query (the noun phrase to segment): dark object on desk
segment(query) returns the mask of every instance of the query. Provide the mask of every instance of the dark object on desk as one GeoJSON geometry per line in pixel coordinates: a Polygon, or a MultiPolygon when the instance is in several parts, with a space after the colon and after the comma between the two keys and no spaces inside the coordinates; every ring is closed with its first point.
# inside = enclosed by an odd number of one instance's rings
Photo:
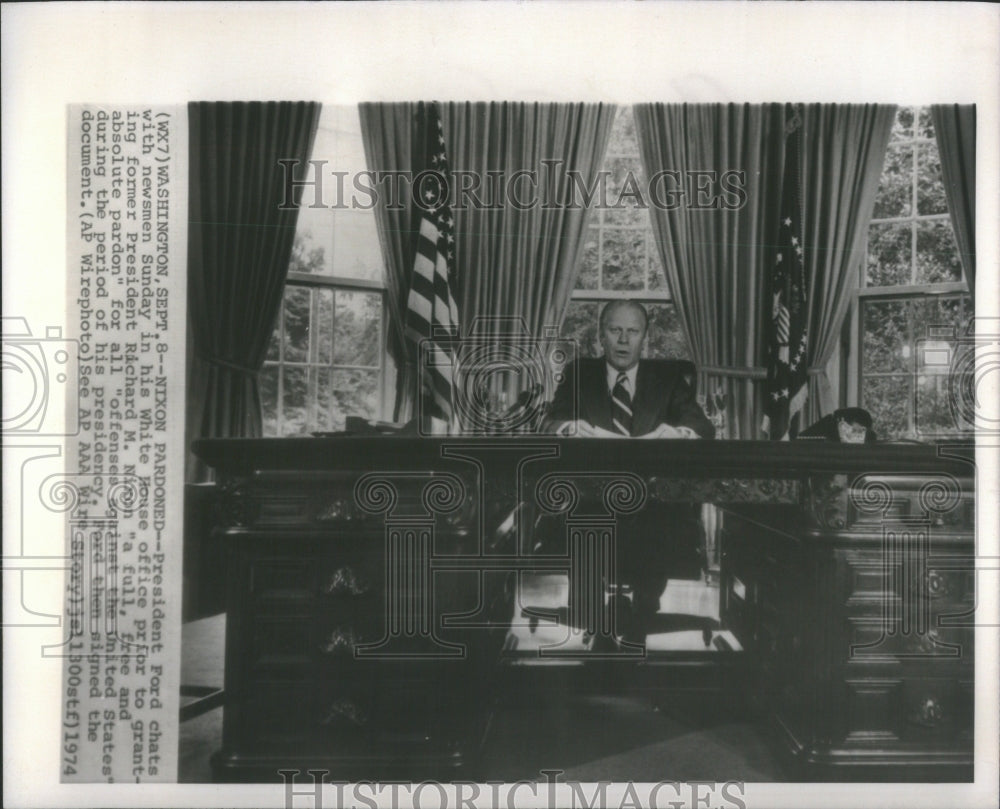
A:
{"type": "Polygon", "coordinates": [[[349,435],[396,435],[410,432],[415,433],[415,422],[401,423],[373,420],[360,416],[347,416],[345,420],[345,427],[343,431],[318,431],[311,433],[312,436],[322,438],[349,435]],[[409,429],[412,425],[414,429],[409,429]]]}
{"type": "Polygon", "coordinates": [[[798,439],[822,439],[844,443],[873,443],[878,439],[874,429],[871,415],[866,409],[853,407],[839,409],[820,419],[798,435],[798,439]]]}

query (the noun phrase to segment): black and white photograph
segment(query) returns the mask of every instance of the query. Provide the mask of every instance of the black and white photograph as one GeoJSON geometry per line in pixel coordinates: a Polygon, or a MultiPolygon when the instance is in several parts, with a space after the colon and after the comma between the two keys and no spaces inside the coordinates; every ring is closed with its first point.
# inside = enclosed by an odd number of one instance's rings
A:
{"type": "MultiPolygon", "coordinates": [[[[111,805],[438,806],[668,806],[873,805],[990,805],[997,788],[997,206],[998,50],[942,33],[938,74],[925,65],[938,25],[922,3],[907,34],[895,4],[841,5],[852,24],[798,4],[710,4],[744,17],[745,28],[684,4],[576,4],[578,24],[550,3],[328,4],[194,4],[187,24],[162,4],[93,4],[95,43],[120,41],[139,76],[69,81],[50,104],[44,138],[62,157],[43,184],[60,194],[32,242],[5,223],[4,418],[5,695],[21,683],[46,704],[35,718],[46,759],[11,754],[21,779],[13,805],[111,805]],[[137,45],[156,19],[177,22],[175,73],[145,94],[138,79],[155,73],[137,45]],[[688,31],[717,64],[698,66],[695,45],[678,35],[678,55],[657,54],[646,22],[688,31]],[[59,256],[31,282],[30,250],[59,256]],[[801,33],[811,17],[833,38],[801,33]],[[989,56],[975,86],[974,54],[989,56]],[[884,65],[870,25],[884,31],[884,65]]],[[[10,36],[3,91],[23,117],[33,80],[15,77],[38,49],[10,36]]],[[[27,159],[3,163],[12,183],[24,187],[33,146],[16,144],[27,159]]],[[[978,20],[988,6],[957,3],[941,20],[978,20]]]]}
{"type": "Polygon", "coordinates": [[[740,780],[967,780],[973,775],[975,474],[973,432],[975,107],[967,105],[428,103],[190,105],[192,175],[189,267],[191,466],[215,473],[213,483],[190,481],[185,560],[193,617],[184,627],[183,662],[221,689],[181,708],[181,763],[212,778],[282,779],[281,771],[325,769],[346,780],[526,780],[554,771],[577,781],[740,780]],[[200,757],[214,746],[210,777],[200,757]]]}

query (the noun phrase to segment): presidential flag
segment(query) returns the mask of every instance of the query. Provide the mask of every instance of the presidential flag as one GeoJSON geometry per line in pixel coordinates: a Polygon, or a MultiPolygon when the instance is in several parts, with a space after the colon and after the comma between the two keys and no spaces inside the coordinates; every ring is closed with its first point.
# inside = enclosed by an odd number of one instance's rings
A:
{"type": "Polygon", "coordinates": [[[787,440],[796,436],[800,427],[801,414],[807,394],[806,356],[808,347],[806,293],[803,255],[799,163],[802,122],[801,105],[787,105],[785,126],[786,148],[780,207],[781,212],[769,288],[770,304],[766,329],[768,344],[765,412],[762,428],[771,440],[787,440]]]}
{"type": "Polygon", "coordinates": [[[406,335],[418,345],[421,428],[424,432],[447,433],[454,419],[453,351],[459,334],[459,320],[456,302],[454,222],[449,201],[449,173],[443,130],[436,103],[420,103],[416,115],[413,184],[417,241],[407,308],[406,335]]]}

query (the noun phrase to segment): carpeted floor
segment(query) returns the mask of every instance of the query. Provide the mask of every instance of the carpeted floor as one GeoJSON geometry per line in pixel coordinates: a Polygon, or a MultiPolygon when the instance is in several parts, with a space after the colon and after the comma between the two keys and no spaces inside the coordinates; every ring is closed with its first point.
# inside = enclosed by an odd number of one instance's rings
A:
{"type": "MultiPolygon", "coordinates": [[[[640,693],[611,696],[582,689],[566,689],[553,679],[553,688],[533,676],[528,681],[538,684],[530,688],[512,686],[502,693],[485,750],[486,779],[507,781],[544,779],[541,770],[563,770],[562,780],[595,781],[729,780],[750,781],[786,781],[765,731],[749,719],[738,698],[731,699],[687,694],[670,699],[640,693]]],[[[185,684],[214,685],[222,684],[225,619],[221,615],[186,624],[183,642],[182,680],[185,684]]],[[[183,782],[211,782],[209,757],[221,744],[222,708],[218,708],[181,724],[179,780],[183,782]]],[[[718,593],[714,588],[699,582],[671,582],[661,601],[661,610],[717,616],[718,593]]],[[[551,576],[522,584],[522,604],[559,603],[565,592],[565,583],[551,576]]],[[[647,648],[697,651],[708,655],[717,653],[714,646],[706,651],[699,632],[650,637],[647,648]]],[[[523,651],[555,637],[562,628],[540,625],[533,634],[515,621],[516,642],[523,651]]],[[[739,649],[734,637],[723,632],[729,646],[739,649]]]]}

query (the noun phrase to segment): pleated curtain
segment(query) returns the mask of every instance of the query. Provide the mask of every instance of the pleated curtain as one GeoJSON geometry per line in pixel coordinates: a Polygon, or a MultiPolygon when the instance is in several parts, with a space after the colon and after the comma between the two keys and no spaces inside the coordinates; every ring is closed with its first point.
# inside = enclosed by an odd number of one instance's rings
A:
{"type": "MultiPolygon", "coordinates": [[[[761,438],[764,324],[769,316],[768,271],[773,254],[784,160],[783,105],[656,105],[637,105],[635,113],[640,149],[647,177],[663,170],[744,171],[746,202],[736,210],[650,207],[653,227],[676,307],[700,374],[700,391],[724,390],[729,396],[729,438],[761,438]]],[[[888,105],[814,105],[804,107],[801,160],[804,260],[807,286],[810,378],[805,424],[835,408],[825,367],[833,353],[855,289],[895,109],[888,105]]]]}
{"type": "Polygon", "coordinates": [[[950,216],[970,293],[974,298],[976,266],[975,252],[976,134],[976,105],[944,105],[932,105],[931,113],[940,155],[942,174],[950,216]]]}
{"type": "Polygon", "coordinates": [[[764,300],[766,273],[778,216],[783,152],[783,105],[717,104],[640,104],[634,108],[640,152],[647,178],[652,178],[660,171],[679,171],[682,178],[695,171],[742,172],[746,201],[738,208],[695,208],[688,197],[674,207],[650,205],[652,225],[674,304],[699,372],[698,391],[707,394],[724,391],[728,399],[727,438],[759,438],[762,393],[756,379],[763,379],[764,300]]]}
{"type": "Polygon", "coordinates": [[[868,231],[896,109],[894,105],[812,104],[805,107],[803,117],[802,179],[804,263],[807,286],[809,347],[807,354],[809,373],[809,391],[805,406],[805,426],[837,408],[826,368],[838,344],[844,320],[850,309],[864,260],[868,231]]]}
{"type": "MultiPolygon", "coordinates": [[[[202,102],[189,104],[189,179],[188,311],[191,334],[188,399],[188,438],[255,437],[262,435],[262,416],[258,377],[278,314],[295,234],[301,188],[294,190],[294,206],[285,207],[285,171],[278,160],[295,160],[304,165],[313,147],[321,106],[311,102],[202,102]]],[[[188,481],[208,479],[208,471],[189,453],[188,481]]]]}
{"type": "MultiPolygon", "coordinates": [[[[573,290],[590,210],[581,206],[540,203],[571,198],[570,172],[577,172],[581,182],[591,185],[601,165],[616,111],[610,104],[450,103],[440,107],[451,171],[479,178],[484,183],[476,193],[483,204],[476,204],[469,195],[454,209],[459,313],[463,335],[469,335],[474,324],[511,333],[522,325],[527,337],[542,338],[547,326],[559,327],[573,290]],[[558,161],[554,169],[543,161],[558,161]]],[[[395,419],[406,420],[412,414],[416,377],[412,357],[402,331],[414,250],[411,200],[395,211],[381,192],[375,211],[386,270],[391,319],[389,344],[398,367],[395,419]]],[[[368,168],[373,171],[409,171],[415,104],[361,104],[360,113],[368,168]]]]}

